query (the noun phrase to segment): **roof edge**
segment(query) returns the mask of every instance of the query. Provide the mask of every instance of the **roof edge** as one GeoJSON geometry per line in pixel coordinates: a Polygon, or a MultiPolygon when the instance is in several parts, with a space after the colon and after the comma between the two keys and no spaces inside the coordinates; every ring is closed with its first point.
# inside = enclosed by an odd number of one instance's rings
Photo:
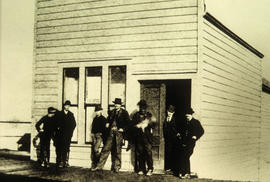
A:
{"type": "Polygon", "coordinates": [[[209,13],[207,11],[204,16],[203,15],[204,19],[205,19],[220,30],[227,35],[240,44],[246,48],[260,58],[263,58],[264,56],[263,54],[250,45],[245,41],[238,36],[229,29],[214,17],[209,13]]]}
{"type": "Polygon", "coordinates": [[[262,78],[262,91],[266,92],[266,93],[270,94],[270,83],[266,78],[262,78]]]}

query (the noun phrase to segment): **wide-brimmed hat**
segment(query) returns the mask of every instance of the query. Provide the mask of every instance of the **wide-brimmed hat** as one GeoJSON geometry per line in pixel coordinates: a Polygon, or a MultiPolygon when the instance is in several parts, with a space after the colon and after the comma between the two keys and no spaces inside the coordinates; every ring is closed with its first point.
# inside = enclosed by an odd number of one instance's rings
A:
{"type": "Polygon", "coordinates": [[[102,107],[98,105],[99,106],[95,106],[95,112],[103,110],[103,108],[102,107]]]}
{"type": "Polygon", "coordinates": [[[48,109],[48,113],[51,114],[52,114],[56,113],[56,109],[53,107],[49,107],[48,109]]]}
{"type": "Polygon", "coordinates": [[[169,112],[174,113],[175,111],[175,106],[171,105],[170,104],[167,110],[169,112]]]}
{"type": "Polygon", "coordinates": [[[145,100],[141,99],[143,100],[141,100],[136,104],[140,107],[143,108],[147,108],[147,104],[145,100]]]}
{"type": "Polygon", "coordinates": [[[121,98],[114,98],[116,99],[112,102],[115,104],[120,104],[121,106],[122,103],[121,98]]]}
{"type": "Polygon", "coordinates": [[[194,112],[194,110],[192,108],[188,108],[185,110],[185,114],[193,114],[194,112]]]}
{"type": "Polygon", "coordinates": [[[68,100],[66,100],[64,104],[64,106],[67,105],[71,105],[71,102],[68,100]]]}

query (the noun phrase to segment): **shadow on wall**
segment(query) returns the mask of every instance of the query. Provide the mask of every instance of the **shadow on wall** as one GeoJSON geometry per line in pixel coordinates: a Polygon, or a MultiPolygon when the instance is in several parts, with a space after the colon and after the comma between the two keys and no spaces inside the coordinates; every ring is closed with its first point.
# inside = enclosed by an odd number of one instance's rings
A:
{"type": "Polygon", "coordinates": [[[18,151],[25,151],[30,152],[30,140],[31,136],[30,133],[26,133],[17,141],[18,147],[18,151]]]}

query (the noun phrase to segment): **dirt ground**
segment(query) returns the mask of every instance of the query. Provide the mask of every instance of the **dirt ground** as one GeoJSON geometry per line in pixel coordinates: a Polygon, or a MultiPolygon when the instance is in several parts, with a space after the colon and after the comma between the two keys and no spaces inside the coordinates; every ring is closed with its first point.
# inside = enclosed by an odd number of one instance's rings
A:
{"type": "Polygon", "coordinates": [[[35,161],[17,159],[13,159],[5,157],[0,157],[0,182],[10,181],[19,182],[25,181],[30,182],[39,182],[37,181],[46,182],[57,182],[59,181],[63,182],[67,181],[74,182],[132,182],[222,182],[222,181],[207,179],[180,179],[174,176],[168,175],[153,174],[152,176],[140,176],[135,173],[129,172],[123,172],[115,173],[111,171],[99,171],[91,172],[89,169],[77,167],[72,167],[61,169],[56,168],[53,164],[49,169],[40,168],[35,161]]]}

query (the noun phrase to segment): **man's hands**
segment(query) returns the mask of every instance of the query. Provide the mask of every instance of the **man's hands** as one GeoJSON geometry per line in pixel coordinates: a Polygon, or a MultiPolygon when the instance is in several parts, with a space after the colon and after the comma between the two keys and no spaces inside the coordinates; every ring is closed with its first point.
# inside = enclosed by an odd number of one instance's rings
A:
{"type": "Polygon", "coordinates": [[[121,128],[118,129],[119,132],[123,132],[124,130],[121,128]]]}

